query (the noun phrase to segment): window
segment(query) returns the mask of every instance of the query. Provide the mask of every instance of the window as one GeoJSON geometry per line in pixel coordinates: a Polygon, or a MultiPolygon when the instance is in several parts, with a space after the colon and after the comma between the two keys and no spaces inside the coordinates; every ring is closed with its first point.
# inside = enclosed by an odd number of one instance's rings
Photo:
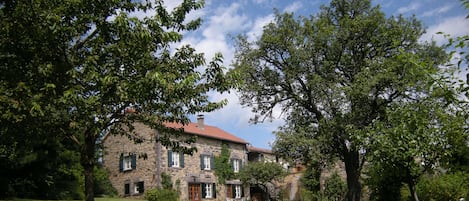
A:
{"type": "Polygon", "coordinates": [[[230,184],[232,185],[227,185],[227,197],[229,198],[233,198],[238,199],[244,197],[243,189],[241,185],[235,184],[230,184]]]}
{"type": "Polygon", "coordinates": [[[184,167],[184,154],[182,153],[177,152],[173,152],[170,150],[168,150],[168,167],[184,167]]]}
{"type": "Polygon", "coordinates": [[[202,186],[202,198],[216,198],[216,187],[214,183],[205,183],[201,184],[202,186]]]}
{"type": "Polygon", "coordinates": [[[200,164],[201,170],[210,170],[214,169],[214,160],[213,156],[207,155],[201,155],[200,158],[201,166],[200,164]]]}
{"type": "Polygon", "coordinates": [[[174,153],[173,151],[171,158],[172,156],[172,167],[180,167],[179,160],[180,162],[179,153],[175,152],[174,153]]]}
{"type": "Polygon", "coordinates": [[[242,196],[242,189],[240,185],[234,185],[235,187],[235,197],[233,198],[241,198],[242,196]]]}
{"type": "Polygon", "coordinates": [[[144,193],[144,182],[142,181],[140,182],[134,183],[134,194],[137,194],[144,193]]]}
{"type": "Polygon", "coordinates": [[[132,169],[131,164],[131,157],[129,156],[125,156],[123,159],[123,166],[124,164],[123,169],[125,171],[130,170],[132,169]]]}
{"type": "Polygon", "coordinates": [[[131,184],[127,183],[124,185],[124,194],[126,195],[130,195],[130,185],[131,184]]]}
{"type": "Polygon", "coordinates": [[[242,160],[238,159],[231,159],[232,167],[232,168],[234,172],[234,173],[238,173],[240,170],[242,166],[242,160]]]}
{"type": "Polygon", "coordinates": [[[124,156],[122,153],[120,157],[119,168],[121,172],[128,171],[135,169],[136,169],[136,156],[135,154],[124,156]]]}

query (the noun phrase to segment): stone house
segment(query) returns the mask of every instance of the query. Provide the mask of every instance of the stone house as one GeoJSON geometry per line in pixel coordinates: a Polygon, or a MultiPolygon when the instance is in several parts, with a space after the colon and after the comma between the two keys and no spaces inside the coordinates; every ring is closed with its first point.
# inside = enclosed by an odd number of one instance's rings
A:
{"type": "Polygon", "coordinates": [[[214,126],[205,125],[203,116],[199,116],[196,123],[190,123],[184,126],[178,124],[168,123],[164,126],[175,128],[184,128],[184,135],[191,136],[196,136],[196,141],[189,146],[196,146],[197,150],[193,155],[182,154],[167,148],[153,140],[159,132],[139,122],[134,124],[136,136],[142,139],[143,143],[135,143],[126,136],[107,134],[103,140],[103,165],[110,173],[109,179],[118,192],[119,196],[142,196],[146,189],[151,189],[161,185],[161,173],[166,173],[171,176],[174,188],[180,193],[180,200],[198,201],[211,200],[242,201],[250,199],[249,186],[242,184],[240,180],[229,180],[220,185],[214,169],[214,157],[220,155],[223,144],[229,148],[232,167],[234,172],[238,172],[248,161],[248,152],[247,148],[248,142],[214,126]]]}

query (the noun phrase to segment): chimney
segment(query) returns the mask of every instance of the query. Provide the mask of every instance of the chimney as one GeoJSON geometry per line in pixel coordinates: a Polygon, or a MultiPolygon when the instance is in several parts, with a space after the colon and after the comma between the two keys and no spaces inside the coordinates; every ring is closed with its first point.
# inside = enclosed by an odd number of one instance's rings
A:
{"type": "Polygon", "coordinates": [[[203,130],[204,128],[204,115],[200,114],[198,115],[197,116],[197,126],[198,128],[203,130]]]}

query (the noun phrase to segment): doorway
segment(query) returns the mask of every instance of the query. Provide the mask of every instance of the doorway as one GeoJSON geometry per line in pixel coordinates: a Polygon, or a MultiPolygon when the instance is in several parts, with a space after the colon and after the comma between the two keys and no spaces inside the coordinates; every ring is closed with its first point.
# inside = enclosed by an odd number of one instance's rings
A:
{"type": "Polygon", "coordinates": [[[189,183],[189,200],[192,201],[200,201],[201,199],[201,197],[200,184],[196,183],[189,183]]]}

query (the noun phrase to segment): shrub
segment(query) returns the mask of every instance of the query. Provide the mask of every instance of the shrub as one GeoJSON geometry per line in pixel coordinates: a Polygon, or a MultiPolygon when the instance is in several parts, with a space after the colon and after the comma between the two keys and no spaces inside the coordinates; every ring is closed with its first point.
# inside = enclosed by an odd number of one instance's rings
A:
{"type": "Polygon", "coordinates": [[[157,189],[152,189],[145,192],[145,199],[149,201],[178,201],[179,199],[179,195],[176,190],[170,189],[165,189],[155,188],[157,189]]]}
{"type": "Polygon", "coordinates": [[[443,200],[458,200],[461,198],[469,198],[469,173],[457,172],[456,173],[452,173],[440,175],[435,177],[423,177],[417,185],[417,192],[419,196],[420,200],[424,201],[443,200]]]}

